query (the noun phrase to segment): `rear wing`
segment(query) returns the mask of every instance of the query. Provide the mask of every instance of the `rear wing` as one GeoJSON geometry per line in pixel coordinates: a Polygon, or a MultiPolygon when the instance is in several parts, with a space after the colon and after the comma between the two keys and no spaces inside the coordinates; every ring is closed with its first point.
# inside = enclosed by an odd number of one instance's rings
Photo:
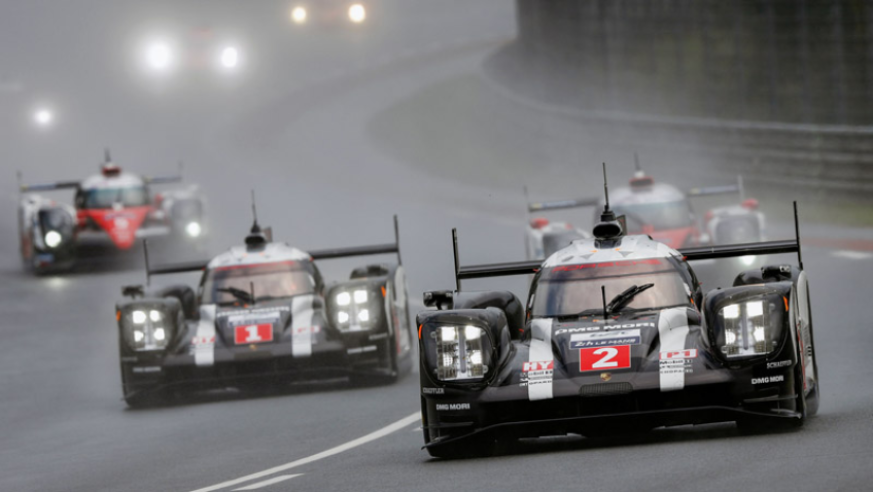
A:
{"type": "MultiPolygon", "coordinates": [[[[683,248],[678,250],[685,260],[690,261],[770,254],[797,253],[799,268],[803,269],[797,209],[797,203],[794,202],[795,239],[718,246],[683,248]]],[[[452,232],[456,290],[461,291],[461,281],[469,279],[532,274],[538,273],[544,263],[538,260],[464,266],[460,266],[458,249],[457,232],[454,228],[452,232]]]]}
{"type": "Polygon", "coordinates": [[[145,177],[143,178],[147,183],[152,184],[160,184],[179,183],[183,181],[183,175],[176,175],[174,176],[167,176],[145,177]]]}
{"type": "Polygon", "coordinates": [[[51,183],[35,184],[27,185],[23,184],[21,171],[16,171],[16,177],[20,192],[51,191],[66,189],[77,189],[80,185],[79,181],[63,181],[51,183]]]}
{"type": "Polygon", "coordinates": [[[528,213],[565,209],[595,206],[599,203],[597,198],[578,198],[579,199],[556,200],[558,201],[540,202],[528,203],[528,213]]]}
{"type": "Polygon", "coordinates": [[[691,197],[710,196],[736,193],[740,195],[740,202],[745,199],[743,180],[742,176],[738,175],[736,184],[716,186],[691,188],[692,189],[687,190],[687,196],[691,197]]]}
{"type": "Polygon", "coordinates": [[[352,247],[326,249],[309,251],[310,256],[314,260],[332,259],[359,256],[397,253],[398,263],[402,265],[402,261],[399,240],[399,224],[397,215],[393,215],[395,239],[394,243],[390,243],[375,245],[352,247]]]}
{"type": "MultiPolygon", "coordinates": [[[[402,264],[399,241],[399,222],[395,214],[394,221],[395,242],[386,244],[354,247],[318,250],[308,252],[313,260],[332,259],[356,256],[397,253],[398,264],[402,264]]],[[[144,240],[144,250],[148,286],[152,275],[171,274],[199,271],[204,271],[210,260],[201,260],[185,262],[165,264],[154,266],[150,265],[147,240],[144,240]]]]}

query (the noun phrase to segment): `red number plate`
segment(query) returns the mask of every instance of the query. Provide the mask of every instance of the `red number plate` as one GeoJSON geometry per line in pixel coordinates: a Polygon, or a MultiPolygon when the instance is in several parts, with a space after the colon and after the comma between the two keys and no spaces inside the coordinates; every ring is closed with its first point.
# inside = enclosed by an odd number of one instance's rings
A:
{"type": "Polygon", "coordinates": [[[630,358],[630,345],[621,345],[617,346],[594,348],[586,348],[580,349],[580,371],[606,371],[618,369],[626,369],[631,367],[630,358]]]}
{"type": "Polygon", "coordinates": [[[247,344],[273,341],[273,325],[270,323],[263,323],[265,324],[241,325],[235,327],[235,344],[247,344]]]}

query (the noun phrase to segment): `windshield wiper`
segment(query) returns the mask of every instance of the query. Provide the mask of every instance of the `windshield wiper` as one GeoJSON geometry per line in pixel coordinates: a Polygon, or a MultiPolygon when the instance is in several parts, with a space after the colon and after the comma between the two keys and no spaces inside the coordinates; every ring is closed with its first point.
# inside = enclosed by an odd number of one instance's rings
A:
{"type": "Polygon", "coordinates": [[[227,287],[225,288],[217,288],[216,291],[228,293],[240,301],[248,303],[253,303],[254,299],[250,292],[240,289],[233,287],[227,287]]]}
{"type": "Polygon", "coordinates": [[[654,283],[649,283],[640,286],[634,285],[630,287],[615,297],[607,304],[606,309],[607,313],[613,313],[619,311],[632,301],[636,295],[654,286],[654,283]]]}

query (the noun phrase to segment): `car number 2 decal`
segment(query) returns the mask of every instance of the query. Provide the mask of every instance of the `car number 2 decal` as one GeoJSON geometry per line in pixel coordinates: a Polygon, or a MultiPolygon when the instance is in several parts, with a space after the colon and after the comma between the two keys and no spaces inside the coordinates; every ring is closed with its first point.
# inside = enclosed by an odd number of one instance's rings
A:
{"type": "Polygon", "coordinates": [[[270,323],[261,323],[263,324],[241,325],[235,327],[235,344],[241,344],[267,342],[273,340],[273,325],[270,323]]]}
{"type": "Polygon", "coordinates": [[[580,371],[598,371],[630,368],[630,345],[621,345],[617,346],[594,348],[588,348],[580,349],[580,371]]]}

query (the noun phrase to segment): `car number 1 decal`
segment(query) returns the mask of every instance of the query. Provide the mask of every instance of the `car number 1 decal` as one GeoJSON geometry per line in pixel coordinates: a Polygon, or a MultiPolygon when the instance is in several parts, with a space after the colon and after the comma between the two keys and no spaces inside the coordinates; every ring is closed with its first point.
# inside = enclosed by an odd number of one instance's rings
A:
{"type": "Polygon", "coordinates": [[[580,349],[580,372],[625,369],[631,367],[630,358],[630,345],[615,346],[595,348],[588,348],[580,349]]]}
{"type": "Polygon", "coordinates": [[[241,325],[235,327],[235,344],[241,344],[256,343],[272,341],[273,339],[273,325],[270,323],[261,323],[263,324],[241,325]]]}

